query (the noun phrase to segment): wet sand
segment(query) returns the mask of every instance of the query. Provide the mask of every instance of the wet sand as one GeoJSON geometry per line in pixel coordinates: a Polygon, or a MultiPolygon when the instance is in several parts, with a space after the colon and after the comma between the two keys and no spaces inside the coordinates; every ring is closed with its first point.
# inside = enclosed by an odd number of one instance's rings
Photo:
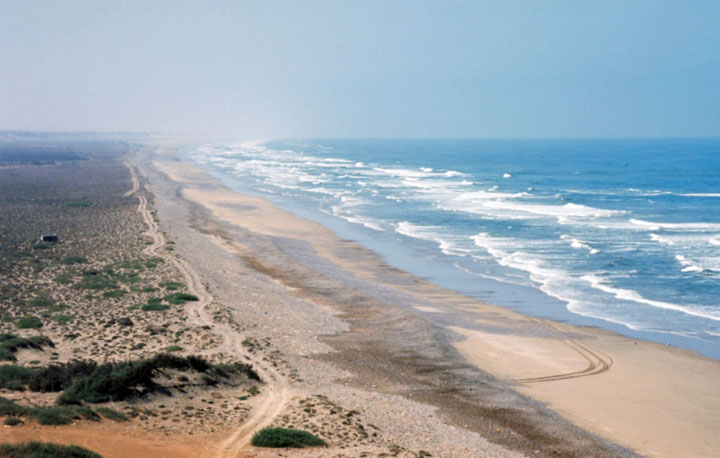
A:
{"type": "Polygon", "coordinates": [[[386,265],[378,256],[353,243],[338,239],[329,229],[278,208],[263,199],[236,193],[224,188],[203,171],[160,155],[153,165],[181,187],[180,197],[205,210],[205,223],[194,222],[208,233],[207,220],[213,220],[215,244],[232,251],[246,262],[290,288],[293,293],[331,308],[350,328],[349,332],[328,334],[320,339],[336,350],[313,357],[355,374],[345,382],[361,388],[402,395],[438,408],[445,420],[522,453],[533,454],[535,445],[542,456],[555,451],[567,456],[613,456],[629,453],[568,425],[562,418],[593,433],[648,456],[718,456],[720,420],[714,413],[720,409],[720,363],[689,351],[628,339],[608,331],[578,327],[529,317],[446,290],[386,265]],[[248,236],[240,242],[222,227],[236,228],[269,238],[282,253],[271,258],[256,249],[248,236]],[[517,395],[515,391],[548,405],[563,418],[517,395]],[[339,282],[347,289],[342,296],[325,290],[339,282]]]}

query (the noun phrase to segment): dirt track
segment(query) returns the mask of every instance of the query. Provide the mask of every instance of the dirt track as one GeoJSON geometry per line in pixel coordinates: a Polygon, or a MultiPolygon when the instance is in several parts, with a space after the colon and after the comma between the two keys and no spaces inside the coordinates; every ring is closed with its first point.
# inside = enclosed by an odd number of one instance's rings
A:
{"type": "MultiPolygon", "coordinates": [[[[160,257],[177,268],[183,277],[188,290],[192,294],[197,296],[200,300],[188,303],[186,310],[191,324],[198,326],[211,326],[213,331],[223,339],[219,348],[214,349],[248,360],[264,382],[259,401],[245,421],[212,451],[207,457],[230,458],[239,456],[249,445],[253,434],[258,430],[269,425],[285,408],[292,394],[288,383],[282,375],[258,358],[244,350],[237,333],[231,327],[216,322],[208,312],[207,307],[213,303],[214,298],[207,290],[198,274],[183,260],[160,249],[165,245],[166,241],[148,208],[147,198],[140,194],[136,194],[139,200],[138,209],[148,227],[144,234],[154,241],[144,249],[144,253],[150,256],[160,257]]],[[[133,188],[126,195],[131,195],[140,189],[139,179],[133,165],[128,165],[132,175],[133,188]]]]}

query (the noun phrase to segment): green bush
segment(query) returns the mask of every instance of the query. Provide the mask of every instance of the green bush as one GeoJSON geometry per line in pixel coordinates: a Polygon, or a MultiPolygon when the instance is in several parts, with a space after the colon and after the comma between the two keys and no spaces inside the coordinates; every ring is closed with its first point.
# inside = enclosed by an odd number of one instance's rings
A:
{"type": "Polygon", "coordinates": [[[43,326],[42,322],[39,318],[31,316],[21,318],[21,319],[17,321],[16,326],[20,329],[39,328],[43,326]]]}
{"type": "Polygon", "coordinates": [[[60,262],[67,265],[82,264],[83,264],[87,263],[87,259],[83,257],[75,256],[70,256],[65,258],[60,262]]]}
{"type": "Polygon", "coordinates": [[[0,397],[0,416],[22,416],[26,414],[28,410],[26,407],[21,406],[14,402],[4,397],[0,397]]]}
{"type": "Polygon", "coordinates": [[[30,300],[29,305],[32,307],[48,307],[52,305],[53,305],[53,301],[47,297],[39,296],[30,300]]]}
{"type": "Polygon", "coordinates": [[[117,282],[111,279],[99,276],[97,277],[85,277],[77,284],[77,288],[93,290],[112,289],[116,289],[118,286],[117,282]]]}
{"type": "Polygon", "coordinates": [[[183,304],[187,301],[199,301],[198,297],[194,295],[186,293],[175,293],[164,297],[164,300],[172,304],[177,305],[183,304]]]}
{"type": "Polygon", "coordinates": [[[160,387],[152,380],[162,369],[173,369],[183,371],[191,370],[208,375],[218,380],[235,375],[245,375],[252,379],[259,380],[258,374],[248,365],[242,363],[230,365],[213,365],[201,357],[192,356],[182,357],[162,352],[150,359],[144,359],[123,362],[98,364],[92,361],[75,361],[63,364],[57,364],[35,369],[11,365],[0,366],[0,388],[21,389],[26,387],[35,392],[63,392],[58,398],[58,403],[62,406],[80,405],[83,401],[93,403],[107,402],[111,400],[119,401],[157,391],[160,387]]]}
{"type": "Polygon", "coordinates": [[[113,290],[104,292],[102,295],[106,298],[118,298],[123,296],[127,293],[123,290],[117,289],[118,290],[113,290]]]}
{"type": "Polygon", "coordinates": [[[181,347],[177,345],[173,345],[165,347],[164,351],[169,352],[175,352],[182,351],[182,347],[181,347]]]}
{"type": "Polygon", "coordinates": [[[170,308],[170,306],[162,304],[149,304],[151,303],[142,305],[141,309],[144,311],[164,311],[170,308]]]}
{"type": "Polygon", "coordinates": [[[66,324],[71,321],[74,317],[72,315],[60,314],[52,317],[52,319],[58,323],[59,324],[66,324]]]}
{"type": "Polygon", "coordinates": [[[18,350],[26,348],[31,349],[42,350],[44,346],[54,347],[54,343],[46,336],[37,336],[26,338],[19,337],[13,334],[6,333],[4,334],[0,334],[0,360],[11,361],[15,361],[16,359],[15,354],[18,350]]]}
{"type": "Polygon", "coordinates": [[[5,419],[4,424],[7,426],[18,426],[23,424],[22,420],[19,418],[12,416],[10,416],[5,419]]]}
{"type": "Polygon", "coordinates": [[[251,440],[251,444],[256,447],[291,448],[299,448],[315,446],[326,446],[325,441],[310,433],[305,431],[294,429],[272,427],[268,427],[261,430],[254,434],[251,440]]]}
{"type": "Polygon", "coordinates": [[[147,268],[155,268],[158,264],[163,262],[164,261],[160,258],[151,258],[144,263],[147,268]]]}
{"type": "Polygon", "coordinates": [[[178,289],[185,285],[181,283],[172,281],[167,281],[169,282],[163,282],[159,285],[169,291],[173,291],[178,289]]]}
{"type": "Polygon", "coordinates": [[[116,410],[110,408],[104,407],[99,407],[95,410],[105,418],[113,421],[122,422],[128,421],[127,416],[116,410]]]}
{"type": "Polygon", "coordinates": [[[52,406],[50,407],[37,407],[28,409],[27,414],[43,425],[64,425],[71,424],[76,415],[75,410],[69,407],[63,406],[52,406]]]}
{"type": "Polygon", "coordinates": [[[21,444],[0,444],[0,457],[5,458],[103,458],[98,454],[77,446],[69,446],[38,442],[33,441],[21,444]]]}

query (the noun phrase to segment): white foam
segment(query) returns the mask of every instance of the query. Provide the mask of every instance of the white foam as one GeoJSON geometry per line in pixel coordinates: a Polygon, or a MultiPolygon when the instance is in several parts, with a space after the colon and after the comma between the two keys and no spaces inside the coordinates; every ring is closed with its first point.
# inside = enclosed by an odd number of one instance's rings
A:
{"type": "Polygon", "coordinates": [[[711,245],[716,246],[720,246],[720,239],[711,238],[708,242],[711,245]]]}
{"type": "Polygon", "coordinates": [[[484,203],[485,207],[507,209],[516,211],[548,216],[567,218],[567,217],[598,218],[609,217],[621,213],[620,211],[600,209],[577,204],[569,203],[562,205],[543,205],[525,204],[513,202],[509,202],[505,200],[492,200],[484,203]]]}
{"type": "Polygon", "coordinates": [[[588,250],[592,254],[596,254],[600,251],[592,247],[589,243],[585,242],[566,234],[560,236],[561,240],[565,240],[570,242],[572,247],[578,249],[584,249],[588,250]]]}
{"type": "Polygon", "coordinates": [[[442,237],[437,233],[443,229],[435,226],[424,226],[413,224],[407,221],[402,221],[396,224],[395,231],[401,234],[412,238],[435,242],[443,253],[447,255],[465,256],[471,251],[459,247],[457,242],[446,237],[442,237]]]}
{"type": "Polygon", "coordinates": [[[675,258],[683,267],[682,272],[702,272],[704,269],[695,262],[681,255],[676,255],[675,258]]]}
{"type": "Polygon", "coordinates": [[[706,232],[715,231],[720,231],[720,223],[669,223],[653,222],[636,219],[630,219],[630,222],[635,225],[640,226],[652,231],[666,230],[673,231],[702,231],[706,232]]]}
{"type": "Polygon", "coordinates": [[[675,244],[675,242],[671,239],[669,237],[665,237],[651,232],[650,236],[651,240],[652,240],[661,244],[669,245],[671,246],[675,244]]]}
{"type": "Polygon", "coordinates": [[[635,291],[613,287],[604,283],[602,279],[594,275],[584,275],[581,278],[589,283],[594,288],[612,295],[618,299],[639,303],[658,308],[680,312],[684,314],[710,319],[716,321],[720,321],[720,316],[716,313],[707,313],[681,305],[667,302],[647,299],[635,291]]]}
{"type": "Polygon", "coordinates": [[[682,194],[677,194],[681,196],[692,197],[720,197],[720,193],[684,193],[682,194]]]}
{"type": "Polygon", "coordinates": [[[504,180],[505,179],[511,178],[512,175],[508,173],[504,173],[503,176],[504,180]]]}

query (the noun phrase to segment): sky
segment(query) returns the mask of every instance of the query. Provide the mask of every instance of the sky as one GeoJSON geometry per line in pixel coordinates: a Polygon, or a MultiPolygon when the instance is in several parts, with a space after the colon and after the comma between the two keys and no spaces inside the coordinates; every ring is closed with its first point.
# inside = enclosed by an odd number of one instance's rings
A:
{"type": "Polygon", "coordinates": [[[103,131],[140,131],[189,136],[232,137],[240,139],[310,137],[720,137],[720,1],[567,0],[382,1],[230,1],[82,0],[64,1],[0,0],[0,130],[103,131]]]}

